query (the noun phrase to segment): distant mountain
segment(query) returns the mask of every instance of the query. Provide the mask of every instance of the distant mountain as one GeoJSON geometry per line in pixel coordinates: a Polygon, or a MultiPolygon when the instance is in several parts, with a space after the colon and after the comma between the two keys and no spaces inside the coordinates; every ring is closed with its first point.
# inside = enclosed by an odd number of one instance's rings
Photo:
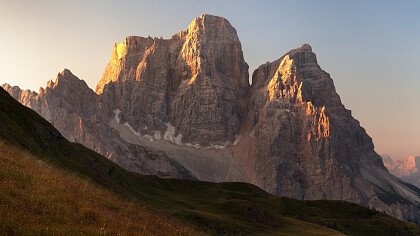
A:
{"type": "Polygon", "coordinates": [[[20,104],[0,88],[0,234],[163,234],[167,235],[228,234],[312,234],[327,235],[352,234],[377,235],[419,235],[420,229],[413,224],[402,222],[377,211],[342,201],[302,201],[271,195],[252,185],[243,183],[214,183],[186,180],[163,179],[153,176],[143,176],[127,171],[100,155],[79,144],[69,142],[50,124],[36,113],[20,104]]]}
{"type": "Polygon", "coordinates": [[[383,158],[384,163],[387,168],[391,173],[407,182],[416,186],[420,189],[420,156],[414,157],[416,156],[409,156],[405,158],[398,160],[393,160],[390,156],[386,155],[382,155],[381,157],[383,158]]]}
{"type": "Polygon", "coordinates": [[[94,93],[85,83],[66,69],[38,93],[20,90],[7,84],[3,86],[11,95],[23,104],[35,110],[54,125],[68,139],[82,144],[102,154],[128,170],[143,174],[150,174],[168,178],[180,178],[219,182],[244,182],[251,183],[273,194],[307,200],[327,199],[348,201],[379,209],[401,219],[420,220],[420,190],[396,178],[386,170],[379,155],[375,153],[372,140],[342,103],[329,74],[321,69],[312,48],[307,44],[290,51],[275,61],[261,65],[252,75],[252,86],[248,82],[248,69],[235,28],[225,18],[209,15],[202,15],[191,22],[187,29],[167,39],[133,36],[128,37],[122,42],[114,45],[111,58],[94,93]]]}

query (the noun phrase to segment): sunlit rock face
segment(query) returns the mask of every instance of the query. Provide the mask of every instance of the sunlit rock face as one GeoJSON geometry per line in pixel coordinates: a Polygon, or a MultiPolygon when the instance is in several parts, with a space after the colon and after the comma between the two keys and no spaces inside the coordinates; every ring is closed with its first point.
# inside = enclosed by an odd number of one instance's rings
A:
{"type": "Polygon", "coordinates": [[[182,142],[196,144],[204,146],[215,145],[223,145],[227,142],[233,143],[242,122],[246,94],[249,86],[248,79],[248,66],[244,60],[240,42],[234,29],[226,19],[209,15],[203,15],[192,21],[187,30],[174,35],[171,39],[145,38],[135,36],[127,37],[125,41],[114,46],[112,57],[95,92],[100,94],[109,112],[120,108],[122,121],[127,122],[136,130],[143,134],[154,136],[157,131],[161,135],[165,132],[167,123],[173,125],[182,142]]]}
{"type": "Polygon", "coordinates": [[[409,156],[397,162],[396,162],[395,166],[393,169],[394,173],[395,173],[399,176],[407,176],[416,172],[420,171],[420,157],[409,156]]]}
{"type": "Polygon", "coordinates": [[[253,162],[253,182],[271,193],[303,199],[336,199],[354,202],[384,210],[396,216],[408,215],[413,218],[419,217],[413,209],[418,210],[419,198],[419,189],[413,190],[403,182],[389,174],[383,164],[379,155],[375,153],[372,141],[365,131],[342,104],[330,75],[320,68],[310,46],[306,45],[291,51],[276,61],[262,65],[253,73],[248,116],[242,137],[249,135],[250,139],[244,143],[239,142],[237,147],[247,151],[242,154],[253,162]],[[412,209],[411,204],[417,206],[412,209]],[[401,204],[404,200],[407,205],[401,204]]]}
{"type": "Polygon", "coordinates": [[[248,66],[244,60],[240,42],[235,30],[225,18],[208,15],[202,15],[192,21],[188,29],[166,39],[131,36],[114,46],[110,60],[94,93],[86,84],[66,70],[37,93],[6,85],[2,86],[19,101],[35,110],[56,126],[66,138],[83,144],[109,158],[129,170],[144,174],[150,174],[171,178],[186,178],[217,182],[226,181],[238,181],[252,183],[273,194],[305,199],[333,199],[351,201],[385,211],[399,218],[419,220],[419,190],[403,182],[389,173],[376,153],[371,139],[342,103],[329,74],[321,69],[311,47],[306,44],[285,54],[276,61],[262,65],[253,73],[251,86],[248,82],[248,66]]]}

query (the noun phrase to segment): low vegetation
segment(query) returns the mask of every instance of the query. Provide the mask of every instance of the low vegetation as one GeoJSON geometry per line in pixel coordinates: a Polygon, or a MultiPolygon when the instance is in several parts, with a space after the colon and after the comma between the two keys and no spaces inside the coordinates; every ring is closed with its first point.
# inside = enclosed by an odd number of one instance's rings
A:
{"type": "Polygon", "coordinates": [[[170,235],[198,235],[197,231],[179,221],[152,210],[143,204],[137,202],[125,200],[108,190],[96,186],[89,181],[73,175],[63,170],[42,161],[29,154],[19,150],[4,143],[0,143],[0,232],[12,234],[73,234],[137,234],[170,235]]]}

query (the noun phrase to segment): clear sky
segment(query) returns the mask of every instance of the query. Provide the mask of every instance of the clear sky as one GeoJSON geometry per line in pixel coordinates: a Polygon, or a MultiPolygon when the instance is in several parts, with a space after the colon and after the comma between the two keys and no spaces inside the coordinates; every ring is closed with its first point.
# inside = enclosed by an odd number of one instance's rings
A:
{"type": "Polygon", "coordinates": [[[343,102],[373,138],[377,152],[399,157],[411,154],[420,155],[420,1],[412,0],[397,1],[372,0],[348,1],[333,0],[309,1],[261,1],[229,0],[199,1],[194,0],[176,1],[106,1],[80,0],[62,1],[56,0],[46,1],[0,0],[0,83],[8,83],[37,91],[40,86],[45,86],[47,80],[55,79],[56,74],[64,68],[68,68],[80,78],[85,80],[91,88],[95,87],[110,56],[113,44],[122,41],[127,35],[155,36],[167,38],[188,26],[192,19],[204,13],[222,16],[228,19],[238,32],[246,60],[250,66],[250,75],[258,65],[280,58],[287,51],[309,42],[317,56],[321,67],[331,74],[343,102]]]}

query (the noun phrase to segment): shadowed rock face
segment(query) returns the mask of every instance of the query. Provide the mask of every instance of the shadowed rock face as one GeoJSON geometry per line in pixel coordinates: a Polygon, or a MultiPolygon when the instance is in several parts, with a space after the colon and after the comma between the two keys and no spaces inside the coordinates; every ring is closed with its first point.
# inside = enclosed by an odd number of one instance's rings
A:
{"type": "Polygon", "coordinates": [[[186,30],[175,35],[170,39],[146,38],[134,36],[128,37],[124,42],[115,44],[110,61],[94,93],[86,84],[66,70],[38,94],[7,85],[2,86],[16,99],[35,110],[55,125],[66,138],[81,143],[113,160],[127,169],[145,174],[155,174],[162,177],[189,178],[211,181],[240,181],[252,183],[271,193],[303,199],[341,199],[377,208],[403,219],[419,219],[419,190],[390,175],[374,150],[372,140],[341,102],[330,76],[318,66],[316,56],[307,44],[286,54],[276,61],[262,65],[253,73],[251,87],[248,82],[248,66],[244,60],[240,43],[235,30],[225,18],[208,15],[204,15],[195,19],[186,30]]]}

